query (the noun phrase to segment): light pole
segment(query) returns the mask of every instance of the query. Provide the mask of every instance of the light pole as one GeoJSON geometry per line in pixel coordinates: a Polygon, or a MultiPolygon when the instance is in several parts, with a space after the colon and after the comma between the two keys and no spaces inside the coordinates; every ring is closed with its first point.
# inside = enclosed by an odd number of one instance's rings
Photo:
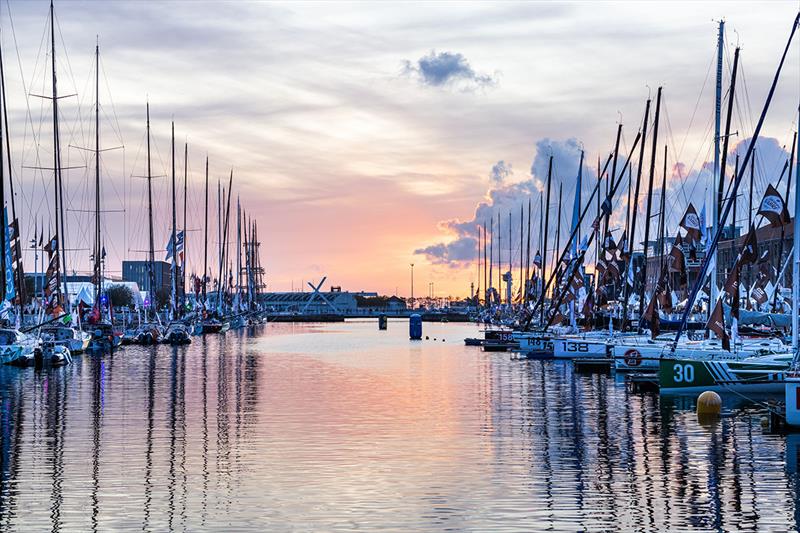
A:
{"type": "Polygon", "coordinates": [[[415,309],[414,308],[414,276],[413,278],[414,270],[414,264],[412,263],[410,264],[411,270],[411,310],[415,309]]]}

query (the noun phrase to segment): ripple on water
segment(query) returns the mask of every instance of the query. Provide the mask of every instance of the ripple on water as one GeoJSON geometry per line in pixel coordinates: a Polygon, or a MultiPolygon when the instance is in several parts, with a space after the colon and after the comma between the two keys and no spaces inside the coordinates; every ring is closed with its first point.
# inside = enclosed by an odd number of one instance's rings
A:
{"type": "Polygon", "coordinates": [[[474,529],[515,530],[704,529],[743,530],[796,528],[798,438],[763,435],[758,425],[759,412],[747,409],[710,427],[699,426],[689,403],[630,393],[611,376],[574,375],[570,363],[513,361],[505,354],[490,354],[463,345],[462,338],[478,333],[472,325],[425,324],[425,334],[438,341],[408,342],[406,323],[391,321],[387,332],[379,332],[373,320],[338,324],[271,324],[247,334],[236,332],[196,339],[189,347],[128,347],[104,358],[78,357],[75,365],[38,374],[29,369],[0,368],[0,528],[7,530],[80,530],[141,529],[153,531],[210,529],[387,530],[474,529]]]}

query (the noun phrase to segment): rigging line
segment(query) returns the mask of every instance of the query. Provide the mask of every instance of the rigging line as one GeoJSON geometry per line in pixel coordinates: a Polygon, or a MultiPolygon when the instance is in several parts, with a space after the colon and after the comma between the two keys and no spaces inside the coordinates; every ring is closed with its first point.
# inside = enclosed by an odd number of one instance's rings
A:
{"type": "MultiPolygon", "coordinates": [[[[109,121],[112,125],[112,127],[116,134],[119,142],[124,145],[122,131],[111,90],[111,86],[107,76],[104,64],[104,58],[100,57],[100,72],[102,73],[107,91],[108,98],[114,118],[114,122],[109,121]]],[[[101,109],[105,110],[105,106],[101,105],[101,109]]]]}
{"type": "MultiPolygon", "coordinates": [[[[17,63],[24,94],[25,96],[27,119],[30,120],[32,135],[33,133],[35,138],[35,132],[32,126],[33,125],[29,97],[22,66],[22,62],[16,36],[14,20],[12,15],[9,1],[7,0],[6,3],[13,42],[17,58],[17,63]]],[[[23,202],[27,205],[30,213],[37,212],[32,209],[31,202],[24,193],[25,187],[21,178],[22,172],[17,172],[20,184],[20,190],[23,202]]],[[[46,25],[43,30],[37,55],[37,64],[46,35],[46,25]]],[[[22,165],[24,157],[24,148],[27,137],[27,120],[26,127],[23,128],[23,157],[21,157],[18,164],[22,165]]],[[[35,193],[35,179],[33,185],[35,193]]],[[[37,163],[39,161],[37,156],[37,163]]]]}
{"type": "Polygon", "coordinates": [[[680,161],[682,157],[685,146],[688,139],[704,93],[714,65],[716,57],[716,50],[715,50],[710,60],[706,75],[693,111],[685,134],[680,148],[675,156],[675,161],[680,161]]]}

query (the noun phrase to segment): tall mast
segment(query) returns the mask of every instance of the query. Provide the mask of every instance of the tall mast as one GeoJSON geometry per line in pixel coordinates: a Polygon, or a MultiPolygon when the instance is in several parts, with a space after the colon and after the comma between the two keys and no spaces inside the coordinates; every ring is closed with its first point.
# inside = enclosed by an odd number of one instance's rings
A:
{"type": "Polygon", "coordinates": [[[524,299],[523,295],[524,291],[524,283],[525,283],[523,275],[524,271],[523,272],[524,263],[523,265],[524,243],[524,204],[520,204],[520,249],[519,268],[520,276],[519,274],[520,286],[520,301],[522,302],[524,299]]]}
{"type": "Polygon", "coordinates": [[[209,176],[208,155],[205,162],[205,219],[204,242],[204,256],[202,282],[202,295],[204,308],[206,304],[206,289],[208,269],[207,261],[208,257],[208,221],[209,217],[208,208],[208,182],[209,176]]]}
{"type": "Polygon", "coordinates": [[[183,248],[184,252],[183,256],[183,260],[180,266],[181,287],[182,301],[182,308],[185,309],[186,299],[186,290],[185,281],[186,267],[185,269],[186,261],[188,256],[186,251],[188,239],[187,228],[187,217],[188,165],[188,143],[185,143],[184,156],[184,172],[183,205],[183,248]]]}
{"type": "MultiPolygon", "coordinates": [[[[800,19],[799,13],[794,20],[786,46],[783,52],[757,123],[741,165],[744,169],[750,163],[754,147],[757,142],[777,85],[778,81],[800,19]]],[[[721,235],[720,228],[717,228],[701,266],[697,280],[693,286],[681,319],[681,322],[671,346],[671,352],[674,353],[695,301],[709,267],[710,261],[714,256],[709,258],[708,254],[715,254],[721,235]]],[[[734,179],[731,189],[731,197],[735,199],[741,180],[741,174],[734,179]]],[[[732,206],[730,201],[725,204],[724,210],[720,215],[720,223],[723,224],[730,212],[732,206]]]]}
{"type": "Polygon", "coordinates": [[[171,273],[172,289],[172,305],[173,317],[178,317],[178,296],[177,289],[178,285],[177,278],[177,224],[176,201],[176,176],[175,153],[175,143],[174,120],[171,123],[171,150],[172,202],[172,253],[171,273]]]}
{"type": "Polygon", "coordinates": [[[556,240],[555,245],[553,251],[553,270],[555,276],[555,271],[558,267],[558,252],[560,248],[560,244],[561,214],[562,198],[563,186],[563,182],[559,182],[559,199],[557,213],[557,223],[556,240]]]}
{"type": "Polygon", "coordinates": [[[642,282],[639,294],[639,303],[638,316],[642,317],[644,309],[644,302],[647,277],[650,230],[652,207],[653,181],[655,172],[660,111],[662,87],[659,87],[657,93],[656,107],[654,119],[652,148],[648,182],[648,187],[646,207],[645,226],[643,256],[642,282]]]}
{"type": "Polygon", "coordinates": [[[64,303],[67,313],[71,312],[71,304],[68,297],[64,299],[61,282],[61,272],[66,276],[67,271],[65,237],[64,214],[60,146],[58,119],[58,101],[56,67],[54,21],[54,10],[53,1],[51,0],[50,7],[51,58],[52,74],[53,127],[54,157],[54,181],[56,240],[61,257],[60,268],[56,270],[57,284],[57,300],[64,303]]]}
{"type": "MultiPolygon", "coordinates": [[[[800,205],[800,150],[797,150],[795,169],[796,174],[795,181],[795,202],[794,211],[793,256],[794,268],[792,269],[793,287],[792,295],[793,299],[792,308],[792,349],[796,355],[798,352],[798,328],[800,324],[798,309],[800,305],[800,219],[797,215],[797,210],[800,205]]],[[[798,110],[798,129],[800,130],[800,108],[798,110]]],[[[793,366],[795,366],[797,357],[795,355],[795,360],[793,366]]],[[[795,134],[800,137],[800,131],[795,134]]]]}
{"type": "Polygon", "coordinates": [[[237,294],[241,294],[241,278],[242,258],[241,253],[242,237],[241,233],[242,227],[240,198],[237,193],[237,243],[236,258],[237,262],[236,267],[236,288],[237,294]]]}
{"type": "Polygon", "coordinates": [[[493,284],[493,267],[494,259],[493,255],[494,237],[494,226],[493,217],[490,216],[490,228],[489,257],[489,277],[488,286],[491,288],[493,284]]]}
{"type": "Polygon", "coordinates": [[[148,249],[148,279],[149,285],[148,290],[150,302],[150,308],[155,307],[155,274],[154,270],[155,266],[154,237],[153,219],[152,190],[151,153],[150,126],[149,100],[146,105],[147,155],[147,177],[148,199],[149,248],[148,249]]]}
{"type": "Polygon", "coordinates": [[[665,225],[666,215],[665,211],[666,203],[666,189],[667,161],[668,147],[665,143],[664,148],[664,155],[663,172],[660,201],[659,222],[658,238],[657,242],[658,252],[661,256],[662,270],[666,259],[664,252],[665,244],[665,225]]]}
{"type": "Polygon", "coordinates": [[[101,254],[100,199],[100,154],[99,141],[100,137],[99,122],[99,42],[96,45],[96,68],[95,87],[96,91],[95,110],[95,219],[94,267],[95,290],[94,295],[95,306],[100,310],[99,300],[102,290],[101,254]]]}
{"type": "MultiPolygon", "coordinates": [[[[5,184],[3,160],[2,126],[0,123],[0,211],[2,211],[0,218],[3,222],[0,229],[0,254],[3,258],[3,264],[2,273],[0,273],[0,300],[5,300],[7,292],[7,270],[9,266],[6,263],[6,226],[10,221],[5,218],[5,184]]],[[[4,90],[0,102],[5,112],[6,106],[5,93],[4,90]]]]}
{"type": "Polygon", "coordinates": [[[497,286],[498,294],[498,303],[501,304],[502,302],[502,263],[501,259],[502,247],[502,235],[500,219],[500,213],[498,209],[497,218],[497,226],[498,244],[497,249],[498,253],[497,258],[498,288],[497,286]]]}
{"type": "MultiPolygon", "coordinates": [[[[712,194],[713,201],[712,208],[712,231],[715,235],[719,226],[720,210],[722,202],[721,193],[715,190],[721,182],[720,175],[720,143],[721,111],[723,71],[724,27],[725,23],[722,19],[718,25],[717,54],[715,103],[714,161],[713,173],[712,194]]],[[[718,295],[716,260],[716,250],[713,250],[714,255],[713,260],[715,266],[710,273],[710,302],[716,302],[718,295]]]]}
{"type": "Polygon", "coordinates": [[[544,210],[545,223],[544,227],[544,231],[542,235],[543,243],[541,279],[542,284],[541,293],[541,300],[542,304],[541,313],[541,320],[544,324],[544,311],[545,307],[544,303],[545,297],[547,258],[547,249],[549,225],[550,196],[551,188],[553,155],[549,157],[546,193],[546,200],[544,210]]]}
{"type": "MultiPolygon", "coordinates": [[[[609,191],[614,189],[616,178],[616,170],[617,166],[622,129],[623,125],[619,123],[616,137],[614,153],[611,173],[607,181],[607,196],[609,191]]],[[[610,213],[605,217],[603,238],[600,240],[605,241],[605,235],[608,231],[610,213]]]]}
{"type": "Polygon", "coordinates": [[[525,259],[525,275],[522,279],[524,293],[523,304],[527,305],[528,299],[528,281],[530,274],[530,250],[531,216],[531,198],[529,195],[528,202],[527,233],[527,237],[525,259]]]}
{"type": "Polygon", "coordinates": [[[221,292],[223,277],[222,270],[223,266],[222,249],[222,207],[221,209],[222,201],[222,193],[221,182],[218,178],[217,213],[218,237],[218,263],[219,265],[217,283],[217,290],[218,292],[217,297],[218,303],[220,299],[219,296],[221,292]]]}
{"type": "MultiPolygon", "coordinates": [[[[640,187],[643,165],[650,105],[651,105],[651,99],[647,98],[642,130],[642,134],[636,180],[633,202],[630,226],[630,232],[627,240],[630,252],[626,261],[626,272],[629,267],[627,263],[632,261],[633,251],[635,247],[635,239],[636,225],[638,210],[638,203],[640,192],[640,187]]],[[[627,330],[628,324],[627,315],[630,292],[633,288],[628,286],[628,282],[624,282],[625,294],[623,308],[623,331],[627,330]]],[[[647,247],[646,241],[643,246],[647,247]]],[[[642,280],[643,285],[645,280],[642,280]]]]}
{"type": "MultiPolygon", "coordinates": [[[[227,247],[227,242],[231,199],[233,170],[231,170],[227,195],[225,215],[224,216],[224,224],[221,235],[222,241],[220,264],[220,271],[222,277],[225,273],[224,272],[227,247]]],[[[222,293],[220,290],[218,299],[221,310],[223,302],[222,293]]],[[[222,279],[219,287],[223,286],[222,279]]],[[[223,195],[225,194],[223,189],[223,195]]]]}
{"type": "Polygon", "coordinates": [[[487,240],[486,225],[484,220],[483,225],[483,264],[484,286],[483,288],[484,292],[484,305],[488,305],[488,292],[487,271],[488,273],[487,264],[487,240]]]}

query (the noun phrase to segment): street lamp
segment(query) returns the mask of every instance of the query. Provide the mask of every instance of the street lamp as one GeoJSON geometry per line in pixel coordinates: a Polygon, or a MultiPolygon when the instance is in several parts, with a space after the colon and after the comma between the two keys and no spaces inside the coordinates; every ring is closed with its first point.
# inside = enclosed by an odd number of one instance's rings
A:
{"type": "Polygon", "coordinates": [[[413,275],[414,271],[414,264],[412,263],[410,264],[411,270],[411,310],[415,309],[414,308],[414,279],[413,275]]]}

